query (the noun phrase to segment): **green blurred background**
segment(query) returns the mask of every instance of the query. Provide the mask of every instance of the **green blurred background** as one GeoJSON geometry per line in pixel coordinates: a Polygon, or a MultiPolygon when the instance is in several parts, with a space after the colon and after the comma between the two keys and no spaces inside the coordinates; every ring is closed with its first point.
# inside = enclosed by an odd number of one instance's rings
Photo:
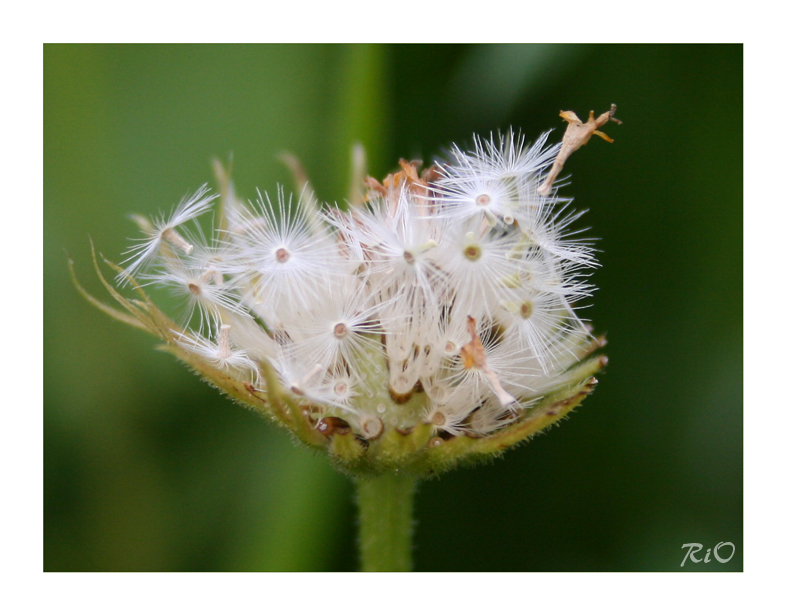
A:
{"type": "Polygon", "coordinates": [[[154,346],[157,340],[99,313],[79,296],[68,277],[66,252],[73,257],[84,286],[102,294],[91,267],[89,240],[107,257],[118,260],[136,231],[128,213],[156,214],[212,178],[210,158],[233,159],[237,190],[245,196],[291,182],[277,154],[285,149],[300,156],[321,199],[341,201],[347,189],[350,144],[359,139],[367,146],[373,176],[391,171],[400,157],[431,159],[449,145],[514,125],[532,139],[554,127],[553,142],[562,136],[561,109],[603,112],[613,101],[624,124],[608,126],[615,145],[595,139],[568,161],[572,182],[562,193],[573,196],[602,252],[594,283],[600,287],[585,315],[609,338],[610,363],[595,393],[569,421],[491,465],[462,469],[422,485],[417,495],[416,562],[417,570],[743,570],[742,344],[743,46],[508,46],[46,46],[44,51],[45,163],[44,283],[45,287],[44,564],[46,570],[351,570],[357,568],[352,483],[266,422],[227,401],[154,346]],[[681,565],[684,543],[714,544],[732,541],[737,549],[731,562],[681,565]]]}

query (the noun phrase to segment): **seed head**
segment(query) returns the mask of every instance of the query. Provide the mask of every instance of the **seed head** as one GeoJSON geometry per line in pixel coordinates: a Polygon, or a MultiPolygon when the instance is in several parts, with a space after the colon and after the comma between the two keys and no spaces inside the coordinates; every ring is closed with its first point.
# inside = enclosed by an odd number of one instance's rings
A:
{"type": "Polygon", "coordinates": [[[139,276],[149,286],[164,286],[183,294],[189,306],[183,327],[161,327],[166,318],[150,303],[143,324],[173,344],[176,353],[218,386],[245,403],[265,409],[310,445],[328,447],[343,466],[411,464],[422,472],[436,470],[465,455],[491,453],[519,441],[563,416],[592,390],[591,376],[603,363],[590,355],[600,346],[577,313],[577,302],[591,295],[587,271],[596,265],[593,248],[568,228],[580,216],[543,183],[560,146],[546,146],[546,135],[529,147],[522,136],[511,133],[487,140],[477,139],[469,152],[455,146],[444,161],[419,173],[420,162],[400,161],[401,170],[380,181],[368,178],[366,196],[345,209],[320,209],[312,197],[295,201],[280,188],[274,199],[261,193],[255,203],[242,203],[219,164],[223,216],[207,236],[199,229],[185,233],[177,229],[206,211],[214,199],[204,187],[181,203],[171,216],[149,225],[120,276],[125,282],[139,276]]]}

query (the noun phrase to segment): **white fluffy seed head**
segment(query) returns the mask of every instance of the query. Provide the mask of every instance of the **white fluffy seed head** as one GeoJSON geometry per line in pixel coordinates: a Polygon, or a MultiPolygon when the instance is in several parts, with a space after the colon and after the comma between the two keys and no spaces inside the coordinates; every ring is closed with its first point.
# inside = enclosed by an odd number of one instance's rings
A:
{"type": "Polygon", "coordinates": [[[575,236],[569,227],[578,217],[554,193],[546,197],[536,192],[557,149],[546,145],[546,135],[528,147],[523,137],[510,132],[495,139],[476,139],[470,152],[454,147],[446,160],[418,175],[416,164],[403,162],[401,171],[371,185],[367,204],[318,214],[314,200],[295,201],[280,189],[274,198],[261,194],[256,203],[242,203],[224,175],[224,215],[209,238],[182,226],[207,210],[212,199],[204,188],[181,203],[170,218],[157,220],[145,230],[146,238],[132,248],[126,272],[182,293],[201,320],[195,331],[179,337],[179,344],[229,371],[246,372],[249,381],[258,381],[258,362],[267,361],[274,367],[285,389],[325,417],[342,418],[371,440],[390,427],[406,429],[426,420],[441,435],[490,433],[519,417],[528,403],[560,383],[561,375],[587,345],[589,335],[573,304],[593,291],[585,281],[587,269],[596,265],[592,247],[575,236]]]}

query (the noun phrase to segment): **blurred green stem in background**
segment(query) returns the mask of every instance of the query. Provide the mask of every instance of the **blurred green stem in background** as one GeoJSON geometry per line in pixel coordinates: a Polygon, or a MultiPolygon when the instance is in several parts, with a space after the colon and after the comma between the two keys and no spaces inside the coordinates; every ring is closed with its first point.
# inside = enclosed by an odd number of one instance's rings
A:
{"type": "Polygon", "coordinates": [[[413,498],[416,481],[415,477],[406,473],[389,472],[376,475],[361,475],[356,478],[360,525],[360,550],[362,571],[412,571],[413,498]]]}
{"type": "Polygon", "coordinates": [[[374,173],[383,173],[389,165],[388,136],[391,121],[390,100],[387,84],[389,78],[388,53],[384,47],[377,45],[351,45],[338,47],[337,54],[342,86],[338,89],[332,149],[337,155],[330,168],[330,176],[319,190],[322,198],[332,201],[338,196],[351,198],[357,187],[352,171],[353,161],[351,154],[355,145],[361,143],[369,158],[369,168],[374,173]],[[352,182],[348,192],[346,183],[349,178],[352,182]]]}

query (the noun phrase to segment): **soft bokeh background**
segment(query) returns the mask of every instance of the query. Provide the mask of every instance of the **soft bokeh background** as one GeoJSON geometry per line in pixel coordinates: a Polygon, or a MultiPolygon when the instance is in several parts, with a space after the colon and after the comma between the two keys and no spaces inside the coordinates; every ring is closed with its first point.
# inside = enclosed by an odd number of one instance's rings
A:
{"type": "Polygon", "coordinates": [[[604,111],[614,101],[625,124],[608,126],[615,145],[595,139],[567,163],[573,182],[563,193],[573,195],[603,254],[594,281],[600,288],[586,314],[608,336],[610,363],[595,394],[566,423],[490,465],[460,470],[423,484],[417,495],[416,564],[418,570],[680,570],[684,543],[734,542],[737,553],[729,563],[687,564],[682,570],[743,570],[742,324],[743,46],[51,46],[45,46],[45,213],[44,246],[45,320],[45,570],[352,570],[357,567],[351,482],[257,416],[229,402],[155,347],[157,340],[100,314],[77,294],[67,274],[67,252],[86,288],[102,292],[91,269],[89,242],[117,261],[136,230],[126,214],[165,210],[212,177],[210,158],[233,159],[237,188],[247,197],[290,181],[276,154],[286,149],[300,156],[323,200],[341,200],[347,188],[350,144],[359,139],[368,147],[372,175],[383,176],[403,157],[431,159],[452,142],[467,144],[472,135],[515,126],[533,138],[554,127],[562,135],[561,109],[604,111]]]}

